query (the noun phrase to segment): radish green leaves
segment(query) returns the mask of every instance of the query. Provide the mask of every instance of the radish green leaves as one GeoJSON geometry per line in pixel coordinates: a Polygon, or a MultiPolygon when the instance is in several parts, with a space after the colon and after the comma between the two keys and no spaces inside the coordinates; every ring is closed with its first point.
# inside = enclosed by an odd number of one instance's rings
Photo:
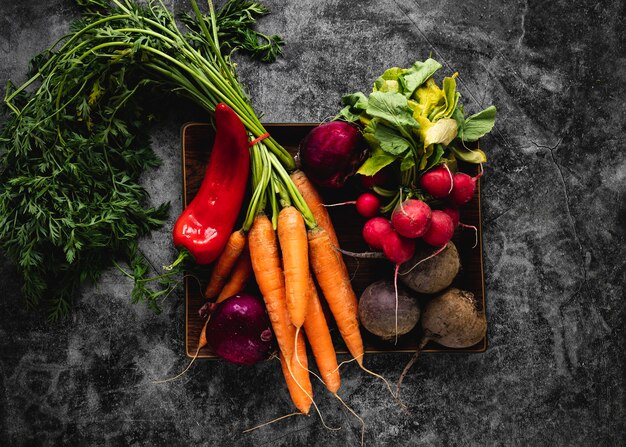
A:
{"type": "Polygon", "coordinates": [[[344,107],[335,118],[362,124],[364,137],[372,149],[371,155],[358,170],[360,174],[370,176],[398,160],[404,181],[414,185],[420,174],[443,161],[459,159],[472,163],[486,162],[486,155],[479,149],[468,149],[465,142],[475,142],[491,130],[495,121],[496,108],[492,106],[466,119],[463,107],[459,102],[460,94],[456,89],[456,74],[444,78],[440,87],[432,76],[443,66],[438,62],[430,58],[424,61],[418,61],[408,68],[391,67],[377,78],[369,97],[360,92],[347,95],[342,98],[344,107]]]}

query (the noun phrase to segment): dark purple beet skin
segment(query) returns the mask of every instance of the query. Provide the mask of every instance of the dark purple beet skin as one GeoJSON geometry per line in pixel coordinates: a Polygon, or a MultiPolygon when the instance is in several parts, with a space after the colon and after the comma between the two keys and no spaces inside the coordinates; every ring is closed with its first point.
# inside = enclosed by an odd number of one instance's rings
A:
{"type": "Polygon", "coordinates": [[[341,188],[348,177],[352,176],[361,164],[365,155],[363,142],[360,131],[355,125],[342,121],[332,121],[321,125],[311,130],[300,145],[300,158],[303,169],[311,180],[320,186],[331,188],[341,188]]]}
{"type": "Polygon", "coordinates": [[[252,365],[260,361],[267,359],[274,348],[274,337],[270,327],[270,321],[262,301],[257,297],[247,294],[240,294],[227,299],[216,306],[211,314],[206,330],[207,341],[215,354],[230,362],[241,365],[252,365]]]}

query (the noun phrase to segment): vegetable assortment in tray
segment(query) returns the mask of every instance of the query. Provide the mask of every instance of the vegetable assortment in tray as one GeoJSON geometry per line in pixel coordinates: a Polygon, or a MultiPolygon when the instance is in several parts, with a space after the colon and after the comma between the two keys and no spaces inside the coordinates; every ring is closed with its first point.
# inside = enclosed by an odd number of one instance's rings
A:
{"type": "MultiPolygon", "coordinates": [[[[478,181],[476,194],[469,202],[460,208],[463,223],[478,228],[478,234],[467,228],[459,228],[452,239],[458,249],[460,260],[460,270],[454,279],[453,286],[472,292],[483,310],[485,305],[483,274],[481,218],[480,209],[480,185],[478,181]]],[[[195,196],[202,182],[206,165],[214,139],[214,129],[207,123],[188,123],[181,128],[184,203],[188,205],[195,196]]],[[[368,247],[360,234],[366,219],[358,214],[355,208],[350,206],[338,206],[329,208],[341,247],[354,252],[368,251],[368,247]]],[[[187,278],[185,282],[186,290],[186,353],[192,358],[196,353],[201,331],[205,321],[198,311],[207,303],[204,293],[205,282],[200,284],[193,278],[187,278]]],[[[356,295],[360,296],[367,286],[379,280],[393,278],[393,269],[391,263],[383,259],[363,259],[344,256],[356,295]]],[[[366,352],[414,352],[418,345],[420,333],[419,326],[399,338],[397,344],[382,340],[366,330],[362,330],[366,352]]],[[[292,153],[297,153],[300,144],[317,124],[266,124],[266,129],[292,153]]],[[[330,204],[348,200],[364,190],[361,182],[351,181],[343,189],[328,189],[320,188],[325,202],[330,204]]],[[[447,348],[433,342],[428,344],[423,351],[430,352],[450,351],[483,352],[487,346],[487,340],[484,336],[477,344],[464,348],[447,348]]],[[[347,352],[336,330],[331,326],[331,332],[339,354],[347,352]]],[[[216,358],[210,347],[206,346],[198,351],[198,358],[216,358]]],[[[476,165],[462,164],[462,169],[471,175],[475,175],[480,171],[476,165]]],[[[254,290],[254,284],[247,289],[254,290]]],[[[444,251],[440,256],[447,256],[444,251]]],[[[327,309],[325,315],[330,316],[327,309]]],[[[424,297],[432,296],[425,293],[424,297]]]]}

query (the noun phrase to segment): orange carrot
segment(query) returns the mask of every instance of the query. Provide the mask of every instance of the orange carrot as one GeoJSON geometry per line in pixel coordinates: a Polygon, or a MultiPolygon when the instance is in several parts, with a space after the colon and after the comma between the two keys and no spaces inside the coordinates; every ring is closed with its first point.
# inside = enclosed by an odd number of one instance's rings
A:
{"type": "Polygon", "coordinates": [[[219,294],[228,278],[237,260],[240,256],[246,244],[246,237],[244,232],[239,230],[232,233],[224,250],[218,259],[213,269],[211,277],[205,291],[205,297],[209,299],[213,298],[219,294]]]}
{"type": "Polygon", "coordinates": [[[291,178],[300,193],[311,211],[318,225],[326,231],[334,247],[339,247],[339,242],[327,209],[324,205],[322,198],[317,191],[314,186],[306,176],[303,171],[298,170],[291,173],[291,178]]]}
{"type": "Polygon", "coordinates": [[[277,233],[282,254],[287,306],[292,323],[297,328],[301,327],[305,319],[309,292],[307,280],[309,272],[307,232],[302,214],[295,208],[290,206],[282,209],[278,216],[277,233]]]}
{"type": "Polygon", "coordinates": [[[312,386],[309,377],[305,343],[301,333],[299,333],[297,347],[298,354],[298,359],[293,358],[290,364],[291,371],[290,371],[283,353],[281,352],[279,356],[283,372],[292,401],[298,410],[305,414],[308,414],[312,401],[312,386]]]}
{"type": "Polygon", "coordinates": [[[348,274],[346,269],[341,267],[341,256],[333,247],[331,240],[324,230],[318,227],[308,232],[310,263],[312,269],[334,317],[339,330],[348,349],[357,362],[362,366],[364,350],[358,322],[357,298],[352,288],[348,274]]]}
{"type": "Polygon", "coordinates": [[[328,389],[331,393],[336,394],[340,386],[340,378],[336,354],[327,323],[319,299],[315,284],[309,275],[309,295],[307,311],[304,323],[304,329],[310,344],[314,357],[322,378],[328,389]]]}
{"type": "Polygon", "coordinates": [[[216,301],[218,303],[242,291],[251,276],[252,270],[251,262],[249,252],[248,250],[244,250],[234,267],[229,281],[225,284],[216,301]]]}
{"type": "MultiPolygon", "coordinates": [[[[281,354],[289,363],[288,367],[284,363],[283,370],[287,369],[286,377],[290,392],[294,385],[301,391],[313,389],[307,371],[302,369],[294,359],[295,348],[297,345],[299,362],[306,366],[306,353],[301,333],[296,340],[296,329],[290,321],[286,302],[284,278],[281,266],[276,236],[270,220],[264,215],[259,215],[255,219],[248,236],[250,256],[253,270],[258,285],[265,302],[272,326],[281,354]],[[289,379],[296,381],[289,387],[289,379]]],[[[304,406],[302,398],[297,396],[292,400],[301,411],[308,413],[310,404],[304,406]]],[[[307,391],[311,397],[312,392],[307,391]]]]}
{"type": "Polygon", "coordinates": [[[295,329],[290,320],[286,303],[285,286],[279,255],[278,246],[275,232],[269,219],[264,215],[259,215],[255,219],[248,235],[249,248],[252,266],[256,281],[263,296],[272,325],[280,350],[290,360],[294,351],[295,329]]]}

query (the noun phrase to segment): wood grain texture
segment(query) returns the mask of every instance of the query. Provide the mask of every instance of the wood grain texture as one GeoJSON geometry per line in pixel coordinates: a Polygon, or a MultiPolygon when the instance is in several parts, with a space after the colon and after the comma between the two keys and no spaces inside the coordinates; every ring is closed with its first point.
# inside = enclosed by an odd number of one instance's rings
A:
{"type": "MultiPolygon", "coordinates": [[[[484,310],[485,303],[480,202],[480,181],[477,181],[477,192],[472,200],[461,209],[461,222],[478,227],[478,247],[472,248],[475,238],[473,230],[458,230],[453,239],[459,250],[462,267],[452,286],[473,292],[484,310]]],[[[201,184],[214,136],[212,127],[206,123],[188,123],[181,128],[183,175],[183,199],[186,206],[193,198],[201,184]]],[[[342,248],[360,253],[369,249],[362,239],[361,232],[365,220],[357,214],[353,206],[342,206],[329,209],[342,248]]],[[[186,279],[186,354],[192,358],[196,353],[200,332],[204,323],[197,311],[205,302],[202,292],[205,283],[200,284],[195,280],[186,279]]],[[[384,260],[355,259],[344,256],[357,297],[371,283],[384,278],[392,279],[393,271],[391,264],[384,260]]],[[[419,327],[398,339],[397,345],[382,341],[363,330],[363,336],[366,353],[389,352],[411,352],[417,348],[420,335],[419,327]]],[[[276,140],[292,153],[296,153],[301,140],[316,124],[266,124],[266,128],[276,140]]],[[[339,191],[321,191],[325,203],[353,200],[356,195],[356,186],[348,184],[346,188],[339,191]]],[[[425,352],[484,352],[488,346],[486,336],[481,342],[467,349],[449,349],[432,342],[426,346],[425,352]]],[[[343,354],[348,353],[331,318],[329,319],[333,338],[336,344],[337,352],[343,354]]],[[[208,346],[198,352],[199,358],[216,358],[208,346]]],[[[474,165],[460,167],[467,173],[475,175],[477,170],[474,165]]],[[[420,300],[429,299],[421,295],[420,300]]],[[[251,292],[259,293],[251,287],[251,292]]],[[[326,308],[326,316],[330,315],[326,308]]]]}

